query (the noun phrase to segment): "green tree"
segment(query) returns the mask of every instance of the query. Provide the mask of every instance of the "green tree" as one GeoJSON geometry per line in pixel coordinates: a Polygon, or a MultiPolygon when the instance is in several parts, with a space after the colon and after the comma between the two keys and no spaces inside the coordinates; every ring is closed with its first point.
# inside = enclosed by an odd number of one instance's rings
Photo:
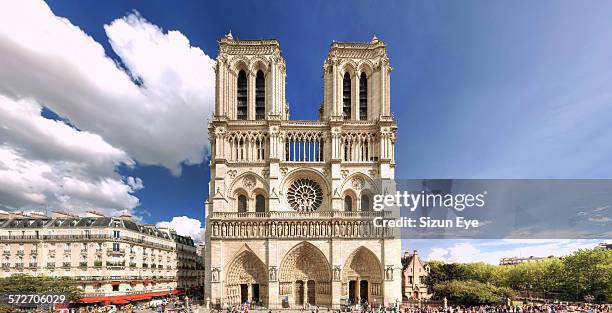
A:
{"type": "MultiPolygon", "coordinates": [[[[25,293],[48,294],[64,294],[69,301],[77,301],[82,297],[82,293],[74,281],[68,278],[64,277],[33,276],[19,274],[4,278],[0,278],[0,293],[25,293]]],[[[2,312],[2,308],[0,308],[0,312],[2,312]]]]}
{"type": "Polygon", "coordinates": [[[446,297],[449,301],[466,305],[490,304],[499,303],[503,303],[507,297],[513,297],[514,295],[511,289],[507,288],[500,288],[488,283],[484,283],[472,280],[460,281],[462,280],[453,280],[451,281],[438,283],[433,288],[434,296],[439,299],[446,297]]]}
{"type": "Polygon", "coordinates": [[[574,300],[583,301],[585,296],[589,295],[594,297],[596,302],[608,302],[612,301],[612,250],[600,249],[594,249],[592,250],[580,250],[571,255],[564,258],[563,262],[566,272],[566,276],[563,288],[566,294],[574,300]]]}

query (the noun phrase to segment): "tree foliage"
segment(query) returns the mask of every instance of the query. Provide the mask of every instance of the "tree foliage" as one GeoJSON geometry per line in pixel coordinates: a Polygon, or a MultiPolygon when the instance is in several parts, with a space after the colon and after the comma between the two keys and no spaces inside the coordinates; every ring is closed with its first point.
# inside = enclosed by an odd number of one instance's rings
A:
{"type": "Polygon", "coordinates": [[[502,292],[512,296],[515,292],[534,293],[549,298],[573,301],[584,301],[586,297],[592,296],[596,302],[612,302],[612,250],[595,249],[593,250],[580,250],[562,259],[551,259],[540,262],[524,263],[513,266],[499,266],[481,263],[464,264],[454,263],[447,264],[437,261],[428,262],[431,270],[425,282],[436,298],[446,297],[466,304],[483,303],[488,303],[502,292]]]}
{"type": "Polygon", "coordinates": [[[440,297],[444,297],[453,302],[468,305],[487,304],[491,304],[503,302],[508,297],[513,297],[513,292],[508,288],[495,286],[489,283],[484,283],[473,280],[468,280],[464,281],[460,280],[453,280],[445,282],[441,282],[433,286],[434,293],[440,297]]]}
{"type": "Polygon", "coordinates": [[[37,294],[61,294],[65,295],[69,301],[76,301],[82,297],[82,293],[74,281],[69,278],[65,277],[33,276],[19,274],[4,278],[0,278],[0,294],[26,294],[30,293],[37,294]]]}

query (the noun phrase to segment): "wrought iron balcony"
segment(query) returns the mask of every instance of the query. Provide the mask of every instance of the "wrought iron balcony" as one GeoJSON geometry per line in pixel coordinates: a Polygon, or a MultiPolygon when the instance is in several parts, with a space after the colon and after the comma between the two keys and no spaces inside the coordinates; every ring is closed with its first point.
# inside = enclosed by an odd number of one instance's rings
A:
{"type": "Polygon", "coordinates": [[[125,261],[113,262],[107,261],[106,264],[107,267],[115,268],[116,267],[125,267],[125,261]]]}
{"type": "Polygon", "coordinates": [[[125,249],[114,250],[112,249],[108,249],[107,252],[108,255],[125,255],[125,249]]]}

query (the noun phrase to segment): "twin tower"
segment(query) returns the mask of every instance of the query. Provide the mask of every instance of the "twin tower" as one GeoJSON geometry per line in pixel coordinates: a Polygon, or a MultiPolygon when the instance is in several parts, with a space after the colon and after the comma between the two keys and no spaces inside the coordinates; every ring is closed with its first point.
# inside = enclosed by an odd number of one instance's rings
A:
{"type": "Polygon", "coordinates": [[[228,34],[220,40],[216,68],[216,104],[214,116],[208,125],[212,151],[209,195],[205,204],[206,224],[206,276],[205,295],[212,305],[220,307],[248,302],[255,306],[271,308],[293,307],[298,308],[308,304],[337,308],[342,304],[364,302],[387,305],[401,301],[401,243],[390,230],[374,226],[373,219],[377,217],[389,217],[391,212],[371,210],[375,194],[394,191],[396,125],[391,115],[389,91],[391,70],[384,43],[375,37],[368,43],[347,43],[333,42],[323,66],[323,93],[319,121],[289,120],[289,108],[285,99],[286,65],[277,40],[239,40],[228,34]]]}
{"type": "MultiPolygon", "coordinates": [[[[230,120],[289,120],[289,109],[285,100],[286,68],[278,40],[236,40],[230,33],[220,40],[216,68],[216,103],[215,118],[230,120]]],[[[369,121],[391,119],[389,88],[389,79],[391,70],[384,43],[375,37],[368,43],[347,43],[333,42],[323,66],[324,94],[320,120],[333,121],[369,121]]]]}

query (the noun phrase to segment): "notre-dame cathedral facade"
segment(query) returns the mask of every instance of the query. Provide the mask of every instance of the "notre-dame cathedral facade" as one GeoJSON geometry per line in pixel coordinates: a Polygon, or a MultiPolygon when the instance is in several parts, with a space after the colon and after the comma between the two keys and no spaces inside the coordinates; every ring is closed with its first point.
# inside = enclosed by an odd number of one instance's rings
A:
{"type": "Polygon", "coordinates": [[[389,230],[373,226],[373,217],[386,216],[390,212],[372,210],[373,195],[390,191],[382,186],[393,180],[395,168],[394,151],[396,128],[390,109],[390,67],[384,43],[375,37],[368,43],[333,42],[323,66],[323,81],[324,91],[319,120],[291,120],[285,96],[285,63],[278,40],[237,40],[230,33],[220,40],[216,68],[216,105],[214,115],[209,125],[209,135],[212,149],[210,191],[206,206],[206,276],[205,294],[212,305],[234,305],[247,302],[269,308],[298,307],[308,304],[336,308],[343,304],[367,301],[371,304],[391,304],[401,301],[401,242],[389,230]]]}

